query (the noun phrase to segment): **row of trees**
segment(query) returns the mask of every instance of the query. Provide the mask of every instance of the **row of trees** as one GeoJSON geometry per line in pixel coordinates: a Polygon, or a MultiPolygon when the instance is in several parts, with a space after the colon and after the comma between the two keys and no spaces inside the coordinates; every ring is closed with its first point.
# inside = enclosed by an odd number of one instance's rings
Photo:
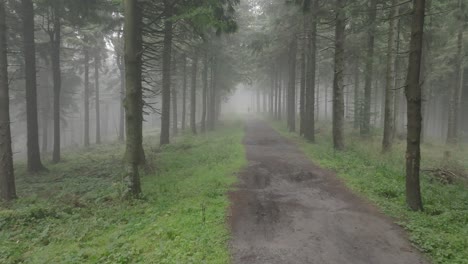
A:
{"type": "Polygon", "coordinates": [[[69,126],[72,133],[80,135],[84,147],[91,146],[91,108],[94,104],[95,131],[94,136],[96,145],[101,143],[103,138],[109,138],[109,129],[103,129],[101,125],[116,116],[112,111],[102,111],[103,100],[110,100],[118,114],[117,136],[120,141],[126,140],[126,153],[129,193],[138,197],[141,191],[137,168],[146,162],[142,143],[144,122],[161,118],[161,123],[147,122],[148,126],[160,128],[160,145],[170,144],[170,136],[177,134],[180,128],[185,131],[189,115],[191,133],[203,132],[214,129],[220,112],[221,102],[240,78],[229,63],[232,59],[226,34],[236,31],[234,7],[238,2],[234,0],[212,1],[204,0],[166,1],[56,0],[33,1],[29,0],[7,1],[1,0],[2,9],[7,15],[2,17],[2,76],[1,150],[0,171],[1,199],[10,200],[15,197],[10,120],[11,114],[3,108],[13,111],[22,120],[21,107],[8,106],[8,102],[18,101],[20,106],[26,106],[27,144],[26,148],[28,169],[30,173],[47,172],[40,156],[48,152],[49,133],[53,135],[52,161],[56,163],[61,161],[64,128],[69,126]],[[76,112],[80,113],[80,132],[75,132],[73,116],[76,112]],[[53,133],[48,132],[49,113],[53,124],[53,133]],[[40,112],[45,118],[38,119],[40,112]],[[52,87],[50,95],[47,87],[52,87]],[[178,121],[181,114],[182,123],[178,121]]]}
{"type": "Polygon", "coordinates": [[[345,127],[348,121],[365,139],[374,135],[372,127],[383,128],[382,149],[384,153],[390,151],[395,137],[399,134],[407,136],[407,203],[414,210],[422,210],[419,182],[420,144],[423,138],[431,135],[439,137],[445,136],[447,144],[451,144],[462,141],[462,120],[460,115],[463,100],[465,56],[463,51],[467,42],[463,40],[467,14],[466,5],[460,0],[444,1],[428,0],[400,1],[396,0],[334,1],[306,0],[302,1],[290,1],[288,6],[272,1],[258,2],[263,25],[268,31],[264,33],[258,33],[251,47],[263,61],[265,66],[259,68],[263,76],[258,82],[263,82],[257,93],[257,109],[261,110],[260,104],[265,103],[264,109],[272,118],[280,119],[285,116],[290,131],[297,131],[311,142],[315,140],[316,120],[326,117],[331,103],[334,147],[338,152],[345,149],[345,127]],[[439,133],[439,126],[443,127],[445,133],[439,133]],[[300,121],[297,129],[296,118],[300,121]],[[439,116],[441,111],[446,117],[439,116]]]}

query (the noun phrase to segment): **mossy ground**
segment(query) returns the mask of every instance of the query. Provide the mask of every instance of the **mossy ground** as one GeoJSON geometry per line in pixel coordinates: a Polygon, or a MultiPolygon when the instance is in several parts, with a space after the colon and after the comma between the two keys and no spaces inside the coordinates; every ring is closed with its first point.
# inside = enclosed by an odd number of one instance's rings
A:
{"type": "MultiPolygon", "coordinates": [[[[424,252],[430,256],[434,263],[455,264],[468,264],[468,193],[466,181],[460,179],[453,184],[443,184],[427,174],[422,173],[422,193],[425,212],[412,212],[407,209],[405,202],[405,141],[397,141],[392,151],[386,154],[381,154],[381,138],[377,136],[363,141],[356,132],[346,133],[346,152],[334,152],[332,145],[331,130],[327,124],[320,124],[320,131],[315,144],[309,143],[295,133],[288,133],[286,127],[280,122],[272,125],[282,134],[294,140],[309,157],[320,166],[336,171],[338,175],[350,188],[379,206],[383,212],[397,219],[402,226],[409,231],[411,241],[424,252]]],[[[468,170],[468,148],[460,145],[455,147],[432,143],[427,143],[422,146],[422,167],[428,169],[447,165],[444,157],[446,151],[450,151],[451,155],[448,166],[455,166],[460,169],[468,170]]]]}
{"type": "Polygon", "coordinates": [[[122,158],[124,147],[119,144],[104,145],[66,154],[64,162],[56,165],[46,164],[50,171],[41,175],[26,175],[24,165],[19,164],[16,169],[19,199],[12,204],[0,206],[0,263],[229,263],[227,243],[229,235],[225,219],[228,203],[227,192],[235,179],[234,174],[246,164],[244,149],[241,143],[243,135],[243,125],[239,122],[230,122],[215,132],[194,137],[187,135],[177,138],[176,143],[160,149],[156,147],[157,137],[153,135],[145,138],[147,159],[150,167],[142,176],[143,199],[139,200],[127,200],[122,198],[125,190],[122,158]]]}

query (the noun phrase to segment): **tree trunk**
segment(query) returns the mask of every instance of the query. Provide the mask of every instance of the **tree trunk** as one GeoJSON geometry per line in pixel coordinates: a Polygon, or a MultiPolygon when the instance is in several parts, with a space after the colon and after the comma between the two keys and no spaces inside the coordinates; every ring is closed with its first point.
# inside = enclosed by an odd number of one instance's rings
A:
{"type": "Polygon", "coordinates": [[[313,0],[312,7],[313,5],[311,20],[312,18],[311,27],[309,41],[309,56],[307,70],[307,81],[306,102],[306,106],[307,116],[306,120],[307,124],[305,132],[305,138],[312,142],[316,141],[315,140],[315,107],[316,85],[317,45],[317,39],[318,9],[318,0],[313,0]]]}
{"type": "Polygon", "coordinates": [[[49,131],[48,133],[49,125],[49,117],[50,107],[48,87],[45,87],[44,106],[42,114],[42,153],[47,153],[48,151],[48,141],[49,131]]]}
{"type": "Polygon", "coordinates": [[[183,85],[182,104],[182,131],[185,131],[186,127],[186,115],[187,117],[186,108],[187,103],[186,105],[187,89],[187,66],[186,68],[187,60],[186,55],[183,55],[182,64],[183,62],[183,85]]]}
{"type": "Polygon", "coordinates": [[[53,149],[52,162],[56,163],[60,162],[61,158],[61,139],[60,114],[61,110],[60,99],[62,80],[61,73],[60,59],[61,37],[61,11],[60,1],[55,1],[53,7],[53,30],[49,32],[50,41],[50,45],[51,51],[50,50],[53,75],[54,102],[53,103],[54,135],[53,149]]]}
{"type": "Polygon", "coordinates": [[[359,60],[358,58],[356,63],[357,65],[355,69],[354,82],[354,120],[353,125],[355,130],[359,129],[360,121],[360,111],[361,107],[360,100],[360,75],[359,64],[359,60]]]}
{"type": "Polygon", "coordinates": [[[215,99],[216,93],[215,89],[216,85],[216,57],[213,57],[211,64],[211,79],[208,98],[207,120],[207,122],[208,130],[213,131],[215,125],[214,121],[215,107],[214,108],[215,103],[215,99]]]}
{"type": "Polygon", "coordinates": [[[192,71],[191,92],[191,101],[190,108],[191,106],[190,117],[190,126],[193,134],[195,135],[197,134],[196,121],[196,87],[197,83],[198,65],[198,51],[195,51],[195,52],[192,64],[192,71]]]}
{"type": "Polygon", "coordinates": [[[388,40],[387,55],[386,83],[385,92],[384,128],[383,143],[383,152],[387,152],[391,149],[393,142],[394,123],[393,119],[394,115],[394,106],[395,94],[394,92],[395,88],[394,84],[395,72],[395,62],[397,54],[395,48],[398,25],[396,18],[399,14],[398,0],[392,0],[392,6],[389,17],[390,21],[389,26],[388,40]]]}
{"type": "Polygon", "coordinates": [[[374,48],[376,25],[377,0],[369,0],[369,7],[368,12],[369,16],[367,25],[369,25],[368,34],[367,53],[366,57],[365,76],[364,98],[363,105],[363,109],[361,119],[362,120],[361,125],[360,134],[363,136],[370,136],[371,110],[371,101],[373,73],[374,48]]]}
{"type": "Polygon", "coordinates": [[[9,98],[9,87],[7,53],[7,32],[6,21],[5,0],[0,0],[0,199],[7,201],[12,200],[16,198],[16,191],[13,164],[13,159],[10,125],[9,98]]]}
{"type": "Polygon", "coordinates": [[[461,106],[461,100],[463,88],[464,70],[464,63],[463,65],[464,57],[463,51],[464,19],[463,6],[462,0],[458,0],[459,4],[459,12],[458,16],[459,24],[457,39],[457,52],[456,75],[456,80],[454,85],[452,85],[451,92],[451,96],[449,110],[448,126],[447,143],[450,144],[456,144],[459,140],[459,114],[461,106]]]}
{"type": "Polygon", "coordinates": [[[275,78],[274,76],[275,81],[275,85],[274,104],[274,116],[276,120],[279,120],[279,97],[280,91],[279,93],[280,85],[280,81],[279,70],[277,67],[275,70],[275,78]]]}
{"type": "MultiPolygon", "coordinates": [[[[171,98],[172,102],[172,131],[173,135],[177,135],[178,133],[178,107],[177,103],[178,97],[177,85],[174,85],[172,89],[172,94],[171,98]]],[[[173,66],[174,75],[178,74],[177,73],[177,68],[176,70],[177,65],[175,57],[173,62],[174,68],[173,66]]]]}
{"type": "Polygon", "coordinates": [[[289,77],[287,97],[287,119],[288,127],[290,132],[295,132],[296,128],[296,71],[296,67],[297,45],[297,40],[296,36],[293,36],[293,39],[290,44],[289,49],[289,64],[288,62],[289,70],[289,77]]]}
{"type": "Polygon", "coordinates": [[[414,10],[411,29],[410,54],[406,87],[407,108],[408,108],[407,114],[408,122],[406,161],[406,200],[409,207],[415,211],[423,210],[420,188],[420,144],[422,119],[421,112],[421,87],[420,78],[424,22],[425,8],[425,0],[414,0],[414,10]]]}
{"type": "Polygon", "coordinates": [[[96,144],[101,144],[101,128],[100,107],[100,89],[99,78],[100,58],[99,51],[95,51],[98,53],[95,55],[94,62],[95,72],[94,76],[95,80],[95,95],[96,125],[96,144]]]}
{"type": "Polygon", "coordinates": [[[171,83],[171,61],[173,30],[173,23],[171,19],[172,12],[170,4],[167,0],[164,1],[165,9],[166,16],[164,24],[164,36],[163,57],[162,68],[163,66],[162,75],[162,101],[161,120],[161,124],[160,145],[165,145],[170,143],[170,117],[171,83]]]}
{"type": "Polygon", "coordinates": [[[394,80],[394,85],[395,89],[394,96],[394,105],[393,110],[394,108],[394,115],[393,122],[394,120],[393,128],[394,132],[393,130],[392,136],[395,137],[395,136],[398,132],[398,123],[400,106],[401,90],[399,86],[400,85],[399,78],[399,73],[398,68],[399,70],[400,62],[398,56],[398,55],[400,51],[400,39],[401,23],[401,19],[399,18],[397,22],[396,48],[395,64],[394,69],[395,69],[394,80]]]}
{"type": "Polygon", "coordinates": [[[203,81],[202,104],[202,108],[201,127],[201,132],[204,133],[206,132],[206,125],[207,107],[208,85],[209,87],[208,78],[209,65],[208,58],[208,52],[206,49],[204,52],[204,57],[203,64],[204,62],[203,77],[202,75],[203,81]]]}
{"type": "Polygon", "coordinates": [[[84,40],[85,44],[84,49],[84,100],[84,145],[85,147],[89,147],[90,143],[90,127],[89,129],[90,124],[89,115],[90,117],[89,109],[90,87],[89,89],[90,84],[89,79],[89,67],[90,69],[89,60],[90,60],[89,56],[89,52],[87,40],[87,39],[86,35],[84,40]]]}
{"type": "Polygon", "coordinates": [[[140,163],[142,144],[142,112],[143,108],[142,91],[142,52],[141,11],[138,5],[138,0],[124,0],[124,14],[125,61],[126,83],[126,98],[125,102],[126,116],[126,135],[127,139],[126,144],[126,150],[127,172],[129,193],[134,197],[139,197],[141,193],[141,188],[138,167],[140,163]]]}
{"type": "Polygon", "coordinates": [[[23,41],[25,64],[26,94],[27,135],[27,162],[28,172],[35,173],[45,169],[41,161],[39,143],[38,111],[37,104],[37,89],[36,66],[35,32],[34,19],[34,9],[32,0],[22,0],[23,24],[23,41]]]}
{"type": "Polygon", "coordinates": [[[123,59],[121,55],[117,55],[117,61],[119,69],[120,79],[120,106],[119,125],[119,129],[118,140],[122,142],[125,140],[125,110],[124,106],[125,94],[125,70],[123,64],[123,59]]]}
{"type": "Polygon", "coordinates": [[[345,4],[345,0],[337,0],[335,39],[334,73],[333,92],[333,141],[335,150],[344,150],[345,146],[344,141],[344,97],[343,93],[344,87],[344,57],[345,33],[346,21],[344,8],[345,4]]]}
{"type": "MultiPolygon", "coordinates": [[[[274,104],[274,94],[276,90],[276,76],[272,76],[272,85],[269,92],[268,97],[269,95],[268,99],[269,101],[268,110],[270,117],[270,118],[274,119],[275,115],[274,110],[275,105],[274,104]]],[[[275,74],[275,72],[273,69],[273,74],[275,74]]]]}
{"type": "Polygon", "coordinates": [[[303,15],[303,35],[302,48],[300,56],[301,56],[301,62],[300,82],[300,132],[299,132],[301,136],[305,136],[306,132],[306,119],[307,121],[306,112],[306,84],[306,57],[308,49],[307,44],[307,39],[306,19],[306,15],[303,15]]]}

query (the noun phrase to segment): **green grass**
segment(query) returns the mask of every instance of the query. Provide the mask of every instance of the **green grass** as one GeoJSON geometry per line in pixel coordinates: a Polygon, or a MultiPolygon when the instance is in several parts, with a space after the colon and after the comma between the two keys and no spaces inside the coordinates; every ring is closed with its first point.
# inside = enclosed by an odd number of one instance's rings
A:
{"type": "MultiPolygon", "coordinates": [[[[346,134],[347,150],[341,153],[333,151],[330,129],[321,125],[321,131],[317,136],[317,144],[308,143],[296,134],[288,133],[284,125],[275,122],[273,126],[282,134],[294,140],[313,161],[323,167],[336,171],[339,177],[353,190],[379,206],[383,212],[397,219],[398,223],[408,230],[412,242],[432,259],[434,263],[455,264],[468,264],[468,192],[465,181],[461,180],[449,185],[444,185],[426,174],[422,175],[422,189],[423,201],[425,208],[425,212],[410,212],[405,205],[405,171],[404,164],[405,143],[401,141],[397,142],[392,152],[385,155],[381,154],[380,137],[375,137],[371,140],[361,140],[358,135],[351,133],[346,134]]],[[[433,168],[444,165],[444,153],[449,148],[436,144],[425,144],[422,149],[423,157],[422,168],[433,168]]],[[[451,156],[451,162],[464,169],[468,170],[468,151],[462,147],[450,148],[451,156]]]]}
{"type": "Polygon", "coordinates": [[[0,211],[0,263],[229,263],[227,242],[229,235],[225,220],[228,203],[227,192],[235,181],[234,174],[246,164],[244,149],[241,143],[243,128],[240,122],[227,124],[217,132],[198,137],[186,136],[177,139],[175,144],[159,149],[151,142],[158,142],[155,136],[144,138],[147,146],[146,153],[152,169],[142,175],[143,199],[129,201],[122,198],[124,194],[123,169],[121,158],[124,150],[122,145],[104,145],[87,151],[83,150],[67,154],[65,162],[57,165],[48,164],[49,174],[31,176],[24,173],[24,164],[17,167],[19,200],[0,211]]]}

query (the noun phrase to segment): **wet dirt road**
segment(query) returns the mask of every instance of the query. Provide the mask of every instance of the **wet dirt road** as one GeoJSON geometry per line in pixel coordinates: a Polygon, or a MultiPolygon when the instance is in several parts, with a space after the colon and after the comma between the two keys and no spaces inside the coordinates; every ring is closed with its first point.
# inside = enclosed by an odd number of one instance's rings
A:
{"type": "Polygon", "coordinates": [[[403,230],[365,201],[352,193],[331,172],[314,165],[293,143],[279,135],[266,122],[259,120],[248,120],[246,124],[246,135],[244,140],[249,166],[239,175],[240,183],[235,191],[230,193],[231,206],[229,219],[232,231],[231,248],[233,263],[293,264],[298,263],[329,264],[410,264],[427,263],[422,255],[409,243],[403,230]]]}

